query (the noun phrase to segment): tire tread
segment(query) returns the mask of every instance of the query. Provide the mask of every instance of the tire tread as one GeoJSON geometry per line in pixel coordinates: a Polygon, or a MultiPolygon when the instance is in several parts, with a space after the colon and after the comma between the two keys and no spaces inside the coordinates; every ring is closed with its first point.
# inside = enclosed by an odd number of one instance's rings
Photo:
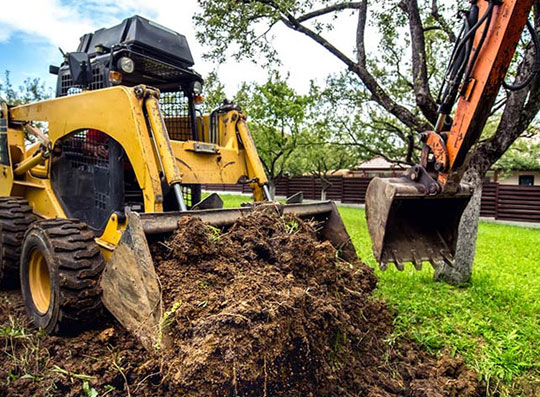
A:
{"type": "Polygon", "coordinates": [[[70,331],[74,328],[80,328],[99,317],[103,311],[103,306],[101,300],[101,289],[99,283],[101,274],[105,266],[105,262],[97,244],[94,239],[94,234],[85,223],[75,219],[56,219],[36,222],[28,231],[38,228],[47,235],[50,246],[55,257],[53,261],[58,279],[59,297],[59,312],[58,319],[51,333],[60,334],[70,331]]]}
{"type": "Polygon", "coordinates": [[[19,264],[23,241],[26,231],[36,218],[27,200],[19,197],[0,197],[0,281],[4,282],[17,282],[19,275],[19,264]]]}

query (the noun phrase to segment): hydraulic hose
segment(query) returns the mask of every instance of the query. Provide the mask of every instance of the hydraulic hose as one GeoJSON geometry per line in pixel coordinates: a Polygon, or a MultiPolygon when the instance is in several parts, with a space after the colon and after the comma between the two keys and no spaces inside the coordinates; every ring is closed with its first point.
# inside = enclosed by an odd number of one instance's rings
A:
{"type": "Polygon", "coordinates": [[[456,52],[460,51],[462,46],[466,44],[467,40],[468,40],[473,37],[473,36],[481,25],[486,21],[486,19],[492,15],[495,4],[493,0],[491,0],[489,3],[488,9],[486,11],[473,27],[466,33],[464,37],[461,41],[457,46],[456,52]]]}
{"type": "Polygon", "coordinates": [[[464,19],[464,26],[461,32],[462,36],[455,46],[451,60],[449,64],[445,78],[446,84],[441,89],[438,100],[440,114],[447,115],[451,112],[457,96],[464,72],[470,58],[472,50],[472,41],[474,38],[474,34],[481,25],[482,21],[488,17],[487,11],[482,18],[478,20],[479,7],[473,4],[467,13],[464,19]]]}
{"type": "MultiPolygon", "coordinates": [[[[487,10],[486,14],[488,14],[487,18],[481,38],[479,42],[472,58],[470,61],[464,76],[463,81],[467,82],[470,77],[477,60],[485,42],[491,24],[493,13],[493,7],[491,7],[491,11],[487,10]]],[[[467,86],[465,83],[460,94],[464,95],[466,91],[467,86]]]]}
{"type": "Polygon", "coordinates": [[[530,74],[524,81],[520,83],[515,85],[511,85],[503,81],[503,87],[510,91],[518,91],[526,87],[531,84],[534,79],[540,71],[540,39],[533,25],[530,21],[527,21],[527,27],[531,35],[531,38],[535,48],[535,60],[532,72],[530,74]]]}

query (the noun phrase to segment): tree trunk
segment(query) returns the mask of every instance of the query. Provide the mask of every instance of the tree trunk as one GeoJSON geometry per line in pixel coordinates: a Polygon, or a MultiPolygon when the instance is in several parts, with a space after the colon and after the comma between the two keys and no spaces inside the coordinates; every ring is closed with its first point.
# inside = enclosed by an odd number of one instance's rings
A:
{"type": "Polygon", "coordinates": [[[321,186],[321,195],[320,197],[321,201],[325,201],[327,197],[327,192],[331,184],[329,181],[324,178],[320,178],[321,186]]]}
{"type": "Polygon", "coordinates": [[[454,264],[450,266],[444,263],[435,269],[434,281],[442,281],[455,286],[463,286],[468,284],[471,280],[473,265],[475,257],[477,236],[482,193],[482,177],[478,171],[474,168],[469,168],[464,176],[463,182],[471,184],[474,188],[474,192],[472,197],[461,218],[458,230],[458,237],[454,264]]]}
{"type": "Polygon", "coordinates": [[[269,198],[273,201],[275,200],[276,188],[275,181],[271,179],[269,179],[268,183],[270,195],[271,197],[269,198]]]}

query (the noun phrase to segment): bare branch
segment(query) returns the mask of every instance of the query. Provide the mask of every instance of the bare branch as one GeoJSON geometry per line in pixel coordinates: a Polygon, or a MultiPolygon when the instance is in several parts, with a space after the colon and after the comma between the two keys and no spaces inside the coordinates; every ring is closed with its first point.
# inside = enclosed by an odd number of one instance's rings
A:
{"type": "Polygon", "coordinates": [[[390,47],[391,48],[387,48],[392,55],[394,59],[394,61],[393,65],[396,69],[396,72],[399,77],[403,80],[408,87],[413,91],[414,87],[412,83],[407,77],[402,74],[401,69],[402,58],[397,52],[394,48],[390,47]]]}
{"type": "Polygon", "coordinates": [[[370,154],[375,156],[379,156],[386,160],[386,161],[400,165],[410,165],[410,163],[397,159],[393,159],[383,152],[378,150],[375,150],[362,142],[358,139],[354,133],[350,128],[350,127],[343,122],[341,122],[342,126],[345,130],[353,142],[336,143],[336,145],[344,145],[348,146],[353,145],[361,148],[370,154]]]}
{"type": "Polygon", "coordinates": [[[399,7],[408,15],[411,38],[412,50],[413,72],[413,83],[416,100],[418,106],[426,118],[433,124],[435,124],[438,116],[437,111],[437,106],[430,92],[427,67],[427,60],[425,39],[423,25],[421,19],[417,0],[404,0],[399,3],[399,7]]]}
{"type": "Polygon", "coordinates": [[[302,24],[290,14],[284,13],[285,16],[280,19],[284,24],[290,28],[306,35],[322,46],[348,66],[349,70],[355,67],[355,63],[347,56],[319,34],[310,29],[302,24]]]}
{"type": "Polygon", "coordinates": [[[379,84],[371,73],[367,70],[367,59],[365,47],[365,32],[367,17],[367,0],[362,0],[358,18],[356,43],[358,63],[349,68],[358,75],[371,94],[374,100],[390,113],[399,119],[403,123],[409,127],[419,131],[423,131],[431,129],[430,125],[421,120],[406,108],[395,102],[379,84]]]}
{"type": "Polygon", "coordinates": [[[440,25],[442,29],[448,36],[451,42],[456,42],[457,39],[455,34],[447,22],[442,16],[439,12],[437,0],[432,0],[431,14],[434,18],[440,25]]]}
{"type": "Polygon", "coordinates": [[[441,27],[439,26],[430,26],[428,27],[424,27],[423,30],[424,33],[430,31],[437,30],[441,30],[441,27]]]}
{"type": "Polygon", "coordinates": [[[307,13],[295,19],[299,22],[304,22],[310,19],[331,13],[333,12],[340,11],[347,9],[356,9],[360,8],[361,4],[360,2],[346,2],[342,3],[339,3],[317,10],[307,13]]]}

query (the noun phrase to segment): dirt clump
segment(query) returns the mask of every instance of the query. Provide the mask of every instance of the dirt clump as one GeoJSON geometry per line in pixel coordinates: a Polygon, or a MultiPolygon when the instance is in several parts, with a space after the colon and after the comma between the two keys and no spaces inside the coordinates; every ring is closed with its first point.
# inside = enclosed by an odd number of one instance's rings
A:
{"type": "Polygon", "coordinates": [[[151,250],[162,287],[164,310],[162,343],[156,354],[147,352],[112,319],[105,320],[94,329],[73,338],[51,337],[27,330],[19,295],[9,292],[0,303],[1,340],[3,347],[0,365],[0,395],[60,395],[64,396],[91,395],[92,391],[111,396],[251,396],[479,396],[486,394],[476,374],[468,369],[461,360],[445,356],[436,359],[410,341],[392,338],[393,317],[383,302],[372,297],[377,282],[372,269],[360,263],[347,263],[340,260],[330,243],[318,241],[317,225],[292,217],[281,217],[272,209],[254,211],[224,231],[206,225],[198,218],[180,218],[178,230],[168,239],[152,245],[151,250]]]}
{"type": "Polygon", "coordinates": [[[153,372],[159,373],[159,368],[155,368],[155,360],[137,342],[131,335],[112,319],[96,319],[96,328],[82,333],[74,337],[65,337],[49,336],[32,328],[24,312],[24,307],[20,294],[16,291],[1,291],[0,299],[0,395],[8,397],[15,396],[96,396],[93,391],[100,395],[117,396],[125,396],[128,389],[133,396],[152,395],[160,389],[155,386],[161,381],[159,375],[152,376],[153,372]]]}
{"type": "Polygon", "coordinates": [[[162,285],[165,308],[172,308],[167,335],[171,345],[164,352],[169,370],[168,381],[185,395],[298,396],[375,396],[408,395],[475,396],[481,391],[476,375],[466,369],[462,362],[448,357],[438,361],[421,352],[414,344],[404,341],[389,343],[393,319],[385,305],[371,296],[377,282],[372,269],[359,262],[351,264],[340,261],[332,244],[317,240],[317,226],[293,217],[281,218],[271,208],[243,217],[224,234],[194,218],[182,218],[176,232],[166,244],[153,247],[156,266],[162,285]]]}

